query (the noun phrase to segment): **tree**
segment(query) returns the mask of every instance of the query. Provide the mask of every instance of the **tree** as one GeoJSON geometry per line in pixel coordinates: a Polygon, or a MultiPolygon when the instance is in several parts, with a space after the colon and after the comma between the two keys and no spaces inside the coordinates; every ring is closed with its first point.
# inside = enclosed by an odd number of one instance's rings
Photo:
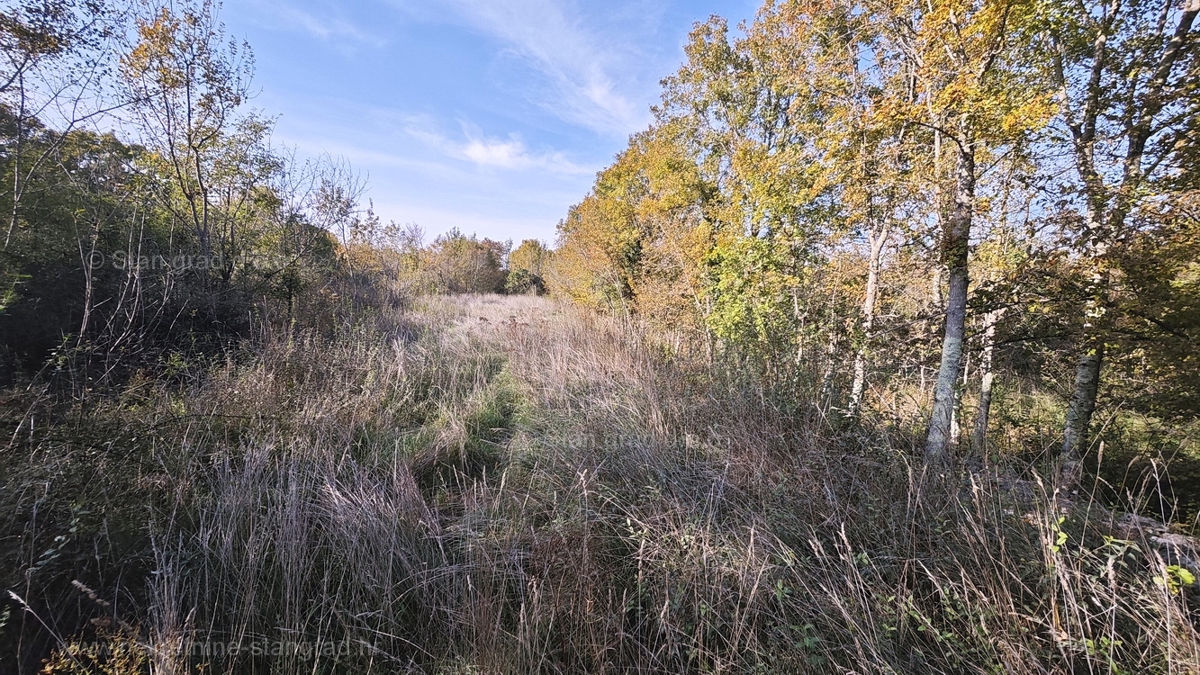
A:
{"type": "Polygon", "coordinates": [[[887,104],[897,117],[931,130],[937,164],[942,143],[950,143],[953,173],[950,203],[942,219],[941,264],[946,268],[947,290],[941,355],[925,447],[926,458],[936,461],[944,456],[950,445],[964,350],[969,284],[969,257],[981,153],[988,153],[1019,141],[1027,134],[1045,123],[1051,104],[1035,72],[1021,62],[1021,48],[1034,36],[1031,28],[1032,4],[1023,0],[988,0],[980,4],[956,0],[867,7],[887,19],[886,37],[894,47],[885,71],[893,92],[887,104]]]}
{"type": "Polygon", "coordinates": [[[509,293],[521,294],[533,292],[540,295],[546,292],[544,277],[545,271],[550,262],[551,252],[539,240],[527,239],[508,255],[508,277],[505,283],[505,290],[509,293]]]}
{"type": "Polygon", "coordinates": [[[147,14],[137,19],[137,39],[121,60],[120,69],[144,144],[155,154],[158,174],[169,189],[161,201],[177,221],[187,226],[202,256],[216,257],[221,280],[229,282],[237,256],[242,252],[241,229],[256,208],[251,187],[264,181],[279,165],[266,144],[271,124],[252,115],[240,115],[238,110],[248,98],[254,61],[247,43],[224,42],[224,26],[215,18],[219,6],[212,0],[201,0],[198,5],[145,5],[147,14]]]}
{"type": "MultiPolygon", "coordinates": [[[[64,134],[43,128],[26,138],[21,150],[30,157],[47,156],[36,171],[23,175],[27,190],[22,198],[22,223],[0,255],[3,272],[18,283],[0,307],[0,342],[17,356],[36,363],[49,348],[61,345],[66,334],[76,346],[97,337],[96,332],[112,334],[112,318],[101,319],[98,332],[92,309],[101,302],[111,314],[140,324],[141,317],[129,317],[128,296],[122,294],[123,274],[113,265],[103,264],[134,235],[133,217],[146,203],[133,167],[140,152],[138,148],[127,146],[110,134],[101,135],[77,129],[64,134]]],[[[13,172],[31,166],[11,154],[0,158],[0,176],[10,178],[13,172]]],[[[158,284],[149,275],[143,281],[146,292],[158,284]]],[[[11,192],[0,196],[0,205],[10,206],[5,200],[16,198],[11,192]]],[[[151,225],[148,239],[157,239],[151,225]]],[[[26,130],[34,126],[27,120],[26,130]]]]}
{"type": "Polygon", "coordinates": [[[62,142],[70,131],[121,106],[107,97],[105,76],[111,54],[111,42],[122,17],[102,4],[72,0],[21,0],[0,11],[0,102],[11,125],[6,144],[12,161],[10,179],[4,184],[11,187],[4,248],[8,247],[21,220],[21,206],[32,177],[59,148],[55,143],[38,145],[39,153],[27,153],[25,147],[30,136],[41,131],[45,119],[51,119],[62,133],[45,138],[62,142]]]}
{"type": "Polygon", "coordinates": [[[848,411],[853,417],[860,408],[867,384],[868,362],[880,297],[880,275],[883,254],[919,191],[907,182],[913,179],[911,148],[906,146],[909,123],[882,113],[889,90],[878,82],[887,57],[880,31],[883,25],[854,3],[840,0],[793,0],[767,4],[748,33],[754,51],[763,51],[784,62],[784,79],[793,96],[788,112],[791,122],[808,141],[802,148],[808,164],[820,172],[813,180],[833,203],[831,223],[835,223],[832,241],[844,232],[850,240],[865,239],[866,267],[857,326],[848,411]]]}
{"type": "Polygon", "coordinates": [[[487,239],[480,240],[473,235],[467,236],[455,228],[433,240],[426,255],[425,270],[432,278],[438,291],[449,293],[498,293],[504,290],[505,273],[503,263],[511,245],[487,239]]]}
{"type": "Polygon", "coordinates": [[[557,227],[559,241],[548,277],[553,292],[596,307],[629,309],[634,297],[634,286],[641,257],[643,237],[637,223],[636,210],[644,194],[640,165],[643,154],[635,137],[628,148],[618,156],[614,164],[599,173],[592,191],[578,204],[571,207],[566,217],[557,227]]]}
{"type": "Polygon", "coordinates": [[[769,5],[743,38],[730,40],[727,23],[717,17],[696,27],[687,46],[688,62],[664,83],[663,103],[657,111],[659,127],[672,126],[699,173],[692,217],[704,223],[706,247],[699,284],[704,323],[721,346],[754,360],[773,381],[796,381],[801,369],[824,369],[823,380],[831,384],[835,366],[829,350],[842,342],[840,323],[820,315],[835,303],[825,303],[828,287],[812,273],[843,227],[836,213],[836,184],[825,180],[818,138],[831,117],[805,76],[796,73],[814,73],[806,63],[812,43],[789,33],[804,21],[791,21],[783,8],[775,15],[769,5]]]}
{"type": "Polygon", "coordinates": [[[552,252],[543,245],[541,241],[534,239],[526,239],[514,250],[509,254],[508,263],[508,270],[525,270],[535,277],[543,275],[551,257],[552,252]]]}
{"type": "Polygon", "coordinates": [[[1170,182],[1196,153],[1195,117],[1200,95],[1195,86],[1197,71],[1193,25],[1200,10],[1200,1],[1111,0],[1047,6],[1044,17],[1051,39],[1046,53],[1063,105],[1055,125],[1063,132],[1054,139],[1071,155],[1077,182],[1068,194],[1077,198],[1081,217],[1074,231],[1076,247],[1088,268],[1082,290],[1085,321],[1060,454],[1066,484],[1076,481],[1100,385],[1109,331],[1113,324],[1113,251],[1129,233],[1130,218],[1141,208],[1168,198],[1170,182]]]}

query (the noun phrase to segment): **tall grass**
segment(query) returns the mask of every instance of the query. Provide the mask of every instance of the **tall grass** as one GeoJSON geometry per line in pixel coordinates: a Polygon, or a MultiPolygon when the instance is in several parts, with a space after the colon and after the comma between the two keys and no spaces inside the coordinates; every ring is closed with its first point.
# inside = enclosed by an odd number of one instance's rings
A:
{"type": "Polygon", "coordinates": [[[5,585],[15,593],[0,628],[5,670],[67,672],[241,673],[392,672],[464,673],[1200,672],[1190,539],[1109,511],[1081,496],[1063,500],[1035,480],[1011,480],[1011,472],[927,474],[912,458],[903,436],[865,431],[836,435],[820,422],[820,410],[779,406],[749,379],[676,355],[627,320],[598,317],[531,296],[428,298],[416,312],[385,302],[370,318],[272,335],[252,358],[230,359],[188,386],[132,381],[121,396],[52,408],[30,393],[9,394],[0,517],[5,585]]]}

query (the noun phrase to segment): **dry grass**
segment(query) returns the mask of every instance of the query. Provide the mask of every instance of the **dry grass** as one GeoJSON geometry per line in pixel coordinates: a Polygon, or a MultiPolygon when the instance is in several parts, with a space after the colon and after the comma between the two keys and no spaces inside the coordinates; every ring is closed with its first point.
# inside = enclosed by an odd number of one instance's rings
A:
{"type": "Polygon", "coordinates": [[[67,645],[95,640],[123,647],[109,672],[426,672],[431,673],[1200,672],[1196,601],[1175,556],[1147,531],[1121,529],[1109,512],[1081,503],[1057,503],[1034,483],[1012,491],[987,474],[926,476],[891,442],[831,437],[815,412],[784,411],[750,381],[674,355],[637,326],[530,297],[429,298],[412,314],[386,308],[372,320],[327,331],[278,335],[254,358],[230,362],[183,390],[145,381],[119,399],[52,413],[15,399],[10,407],[26,418],[2,457],[6,583],[22,597],[0,627],[5,669],[35,670],[38,659],[55,648],[52,672],[101,672],[69,656],[67,645]],[[283,654],[212,654],[215,645],[272,646],[283,654]],[[77,578],[109,600],[106,607],[69,586],[77,578]],[[87,622],[103,615],[135,629],[115,632],[87,622]]]}

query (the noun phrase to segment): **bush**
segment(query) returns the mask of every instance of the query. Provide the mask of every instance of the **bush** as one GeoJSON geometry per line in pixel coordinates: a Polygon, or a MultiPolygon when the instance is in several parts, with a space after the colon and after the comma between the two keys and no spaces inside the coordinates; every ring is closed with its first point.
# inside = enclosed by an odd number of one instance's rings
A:
{"type": "Polygon", "coordinates": [[[509,270],[505,284],[505,292],[509,294],[529,294],[544,295],[546,291],[544,280],[539,276],[535,275],[526,269],[509,270]]]}
{"type": "Polygon", "coordinates": [[[479,240],[473,235],[468,237],[455,228],[447,233],[438,237],[429,248],[426,257],[424,270],[432,279],[437,290],[444,293],[497,293],[503,291],[506,275],[503,266],[504,258],[508,251],[508,245],[487,239],[479,240]]]}

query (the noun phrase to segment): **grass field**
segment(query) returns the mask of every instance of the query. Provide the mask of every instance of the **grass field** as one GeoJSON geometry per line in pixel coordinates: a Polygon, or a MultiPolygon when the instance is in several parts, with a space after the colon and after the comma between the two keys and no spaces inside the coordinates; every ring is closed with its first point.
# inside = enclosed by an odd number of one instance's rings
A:
{"type": "Polygon", "coordinates": [[[652,338],[633,322],[594,315],[537,297],[457,296],[374,309],[322,330],[282,332],[224,362],[186,366],[176,378],[134,377],[118,392],[65,401],[47,384],[9,392],[3,404],[6,445],[0,457],[0,567],[10,596],[0,617],[0,667],[6,672],[203,673],[803,673],[1200,672],[1200,638],[1188,539],[1152,524],[1111,513],[1083,496],[1058,501],[1034,480],[1017,480],[1001,466],[982,472],[925,473],[904,437],[868,430],[834,432],[815,409],[784,409],[747,377],[717,370],[652,338]]]}

